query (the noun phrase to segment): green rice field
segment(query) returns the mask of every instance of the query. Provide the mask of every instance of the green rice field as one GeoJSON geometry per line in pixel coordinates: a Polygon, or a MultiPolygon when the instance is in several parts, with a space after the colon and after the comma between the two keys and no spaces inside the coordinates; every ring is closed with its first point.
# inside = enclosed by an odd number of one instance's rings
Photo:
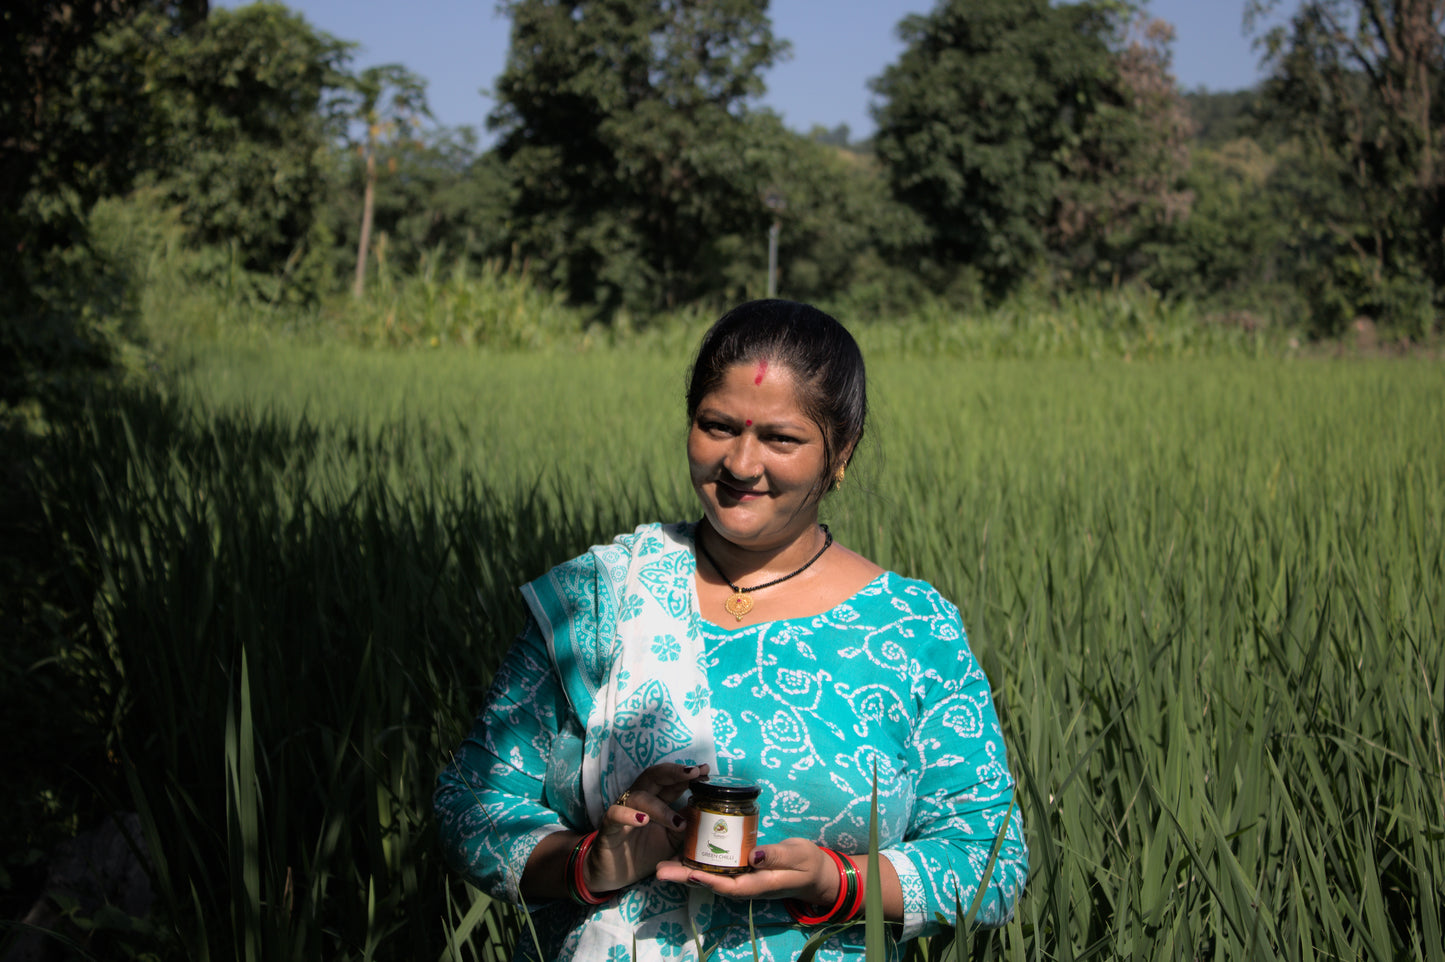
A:
{"type": "MultiPolygon", "coordinates": [[[[1445,368],[1427,359],[1216,358],[972,360],[886,343],[869,354],[873,417],[845,487],[823,510],[837,538],[889,568],[934,582],[960,609],[999,702],[1032,855],[1030,884],[1008,926],[917,946],[917,957],[1037,960],[1445,959],[1445,368]]],[[[522,616],[515,585],[638,522],[697,516],[683,455],[685,351],[611,348],[540,355],[330,346],[273,348],[199,347],[165,388],[120,391],[56,421],[33,449],[38,526],[63,550],[67,649],[38,672],[71,679],[88,694],[76,711],[102,732],[115,808],[139,811],[158,891],[154,917],[94,942],[167,959],[489,959],[509,957],[516,917],[447,876],[430,826],[430,790],[522,616]]]]}

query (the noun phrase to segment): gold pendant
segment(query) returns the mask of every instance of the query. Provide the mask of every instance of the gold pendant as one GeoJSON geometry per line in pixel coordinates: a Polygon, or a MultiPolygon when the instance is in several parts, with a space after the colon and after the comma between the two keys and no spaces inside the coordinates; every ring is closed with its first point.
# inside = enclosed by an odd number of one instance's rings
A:
{"type": "Polygon", "coordinates": [[[725,603],[725,607],[728,612],[734,615],[739,622],[754,608],[754,602],[750,596],[742,593],[734,593],[725,603]]]}

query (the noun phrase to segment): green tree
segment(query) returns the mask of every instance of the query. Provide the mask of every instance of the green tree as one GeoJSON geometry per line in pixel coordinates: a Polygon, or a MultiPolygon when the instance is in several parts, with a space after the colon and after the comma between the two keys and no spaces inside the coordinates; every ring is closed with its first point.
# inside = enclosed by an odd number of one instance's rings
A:
{"type": "Polygon", "coordinates": [[[1233,91],[1210,91],[1202,87],[1182,93],[1185,105],[1194,126],[1193,144],[1200,147],[1217,148],[1243,137],[1250,137],[1262,143],[1256,114],[1259,92],[1256,88],[1233,91]]]}
{"type": "MultiPolygon", "coordinates": [[[[0,197],[7,247],[26,255],[82,241],[86,210],[100,197],[123,193],[143,178],[162,183],[199,241],[238,244],[248,267],[272,271],[285,263],[306,233],[325,173],[324,150],[338,129],[327,111],[328,96],[342,80],[348,46],[315,30],[281,5],[261,3],[209,15],[205,0],[101,0],[78,4],[24,4],[6,8],[0,39],[0,68],[11,95],[0,101],[5,137],[0,163],[0,197]]],[[[12,271],[24,257],[3,259],[12,271]]]]}
{"type": "Polygon", "coordinates": [[[146,123],[151,109],[135,65],[113,57],[112,36],[143,14],[156,15],[167,34],[177,35],[204,23],[208,8],[207,0],[95,0],[73,4],[35,3],[7,4],[0,14],[0,86],[7,94],[0,98],[0,224],[6,244],[5,268],[13,268],[22,245],[31,250],[47,241],[47,222],[64,236],[73,229],[44,216],[63,207],[76,218],[97,197],[125,190],[145,161],[144,143],[137,136],[146,123]]]}
{"type": "MultiPolygon", "coordinates": [[[[203,28],[177,37],[166,37],[163,25],[153,20],[139,24],[132,39],[155,101],[158,117],[151,177],[182,210],[182,217],[197,242],[232,250],[245,270],[292,280],[307,256],[320,257],[316,230],[332,173],[331,146],[343,131],[344,113],[341,94],[348,81],[345,71],[350,45],[314,29],[301,16],[276,3],[255,3],[239,9],[214,11],[203,28]]],[[[306,296],[314,279],[290,287],[306,296]]]]}
{"type": "Polygon", "coordinates": [[[1248,312],[1253,319],[1264,309],[1291,314],[1299,307],[1297,297],[1299,270],[1314,254],[1312,239],[1298,228],[1302,206],[1329,201],[1308,190],[1311,183],[1297,148],[1285,144],[1268,151],[1252,138],[1240,137],[1219,146],[1195,149],[1185,184],[1194,197],[1189,216],[1155,239],[1154,260],[1144,279],[1165,294],[1182,296],[1231,312],[1248,312]]]}
{"type": "MultiPolygon", "coordinates": [[[[370,248],[376,189],[378,155],[383,151],[393,151],[409,140],[409,136],[422,120],[431,116],[426,100],[425,81],[399,63],[367,67],[349,83],[352,100],[351,118],[362,125],[364,133],[356,145],[364,164],[363,201],[352,294],[360,298],[364,291],[366,266],[370,248]]],[[[392,155],[391,166],[394,173],[396,165],[392,155]]]]}
{"type": "Polygon", "coordinates": [[[808,136],[812,140],[827,146],[850,150],[855,148],[851,141],[851,131],[847,123],[841,123],[830,129],[820,125],[815,125],[810,131],[808,136]]]}
{"type": "Polygon", "coordinates": [[[882,100],[873,113],[879,129],[873,141],[897,197],[914,209],[927,225],[927,243],[911,254],[939,289],[976,277],[992,295],[1003,294],[1053,262],[1079,278],[1141,268],[1125,258],[1136,252],[1148,228],[1188,210],[1178,181],[1187,165],[1187,120],[1168,69],[1168,29],[1139,15],[1131,4],[1106,0],[1054,5],[1046,0],[942,0],[931,14],[906,17],[897,28],[905,51],[871,86],[882,100]]]}
{"type": "MultiPolygon", "coordinates": [[[[806,137],[784,130],[776,118],[769,118],[775,130],[767,142],[772,155],[773,186],[781,193],[787,205],[777,214],[781,227],[779,250],[779,294],[793,298],[827,302],[857,294],[872,309],[906,306],[918,285],[904,282],[886,263],[884,253],[900,249],[920,236],[921,226],[913,212],[893,199],[884,171],[872,153],[860,153],[846,146],[847,129],[844,125],[827,132],[818,127],[806,137]]],[[[745,264],[751,276],[760,276],[763,270],[761,237],[747,249],[754,259],[745,264]]]]}
{"type": "Polygon", "coordinates": [[[1140,276],[1154,262],[1156,244],[1172,227],[1188,218],[1194,197],[1183,181],[1189,168],[1193,124],[1170,67],[1173,27],[1162,21],[1137,12],[1127,19],[1104,81],[1093,89],[1096,99],[1083,110],[1076,138],[1059,153],[1061,179],[1048,240],[1055,262],[1074,283],[1115,282],[1140,276]]]}
{"type": "MultiPolygon", "coordinates": [[[[507,255],[506,223],[510,202],[506,172],[495,152],[479,153],[476,132],[471,128],[429,127],[418,132],[416,137],[393,143],[387,159],[388,174],[378,180],[374,203],[373,238],[386,237],[386,262],[400,272],[416,270],[424,257],[436,254],[475,261],[507,255]]],[[[358,248],[365,180],[365,159],[349,151],[345,169],[327,213],[332,230],[346,248],[354,252],[358,248]]]]}
{"type": "Polygon", "coordinates": [[[507,65],[497,85],[498,106],[488,121],[501,135],[498,151],[510,171],[515,191],[511,223],[520,253],[534,260],[573,301],[646,311],[681,303],[720,289],[725,250],[736,235],[765,230],[766,212],[759,197],[769,178],[768,157],[752,143],[748,103],[763,91],[761,75],[787,48],[772,36],[766,0],[511,0],[502,6],[512,17],[512,39],[507,65]]]}
{"type": "MultiPolygon", "coordinates": [[[[1445,288],[1445,66],[1445,0],[1305,0],[1287,22],[1262,36],[1271,73],[1262,92],[1276,122],[1290,129],[1321,168],[1337,181],[1349,203],[1305,210],[1319,233],[1333,237],[1334,253],[1316,287],[1327,295],[1317,302],[1319,328],[1331,334],[1358,312],[1396,323],[1412,333],[1423,333],[1436,323],[1435,314],[1445,288]]],[[[1276,0],[1254,0],[1250,17],[1260,18],[1278,5],[1276,0]]]]}
{"type": "Polygon", "coordinates": [[[205,0],[93,0],[85,3],[11,3],[0,9],[0,150],[0,402],[32,393],[38,381],[65,370],[93,368],[107,364],[110,336],[101,329],[129,311],[124,272],[91,249],[87,226],[88,211],[99,198],[128,190],[150,163],[155,111],[141,63],[126,55],[123,40],[138,17],[148,16],[165,38],[179,37],[203,25],[208,6],[205,0]]]}
{"type": "Polygon", "coordinates": [[[942,287],[960,264],[980,272],[991,290],[1000,294],[1028,276],[1041,263],[1061,175],[1059,157],[1078,139],[1080,130],[1110,71],[1111,14],[1097,4],[1053,5],[1046,0],[942,0],[930,14],[908,16],[896,28],[905,52],[870,85],[882,101],[872,111],[878,128],[873,142],[898,198],[920,213],[931,234],[920,258],[933,266],[936,282],[942,287]]]}

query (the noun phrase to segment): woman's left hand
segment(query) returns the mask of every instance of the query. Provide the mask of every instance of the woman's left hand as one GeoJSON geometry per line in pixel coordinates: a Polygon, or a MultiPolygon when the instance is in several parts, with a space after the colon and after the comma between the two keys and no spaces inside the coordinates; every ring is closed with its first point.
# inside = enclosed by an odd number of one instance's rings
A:
{"type": "Polygon", "coordinates": [[[658,863],[656,874],[659,879],[708,888],[722,896],[739,899],[771,899],[794,898],[810,904],[829,904],[838,896],[839,874],[835,862],[815,843],[799,838],[792,838],[754,849],[751,858],[752,871],[738,876],[725,876],[690,867],[675,859],[658,863]]]}

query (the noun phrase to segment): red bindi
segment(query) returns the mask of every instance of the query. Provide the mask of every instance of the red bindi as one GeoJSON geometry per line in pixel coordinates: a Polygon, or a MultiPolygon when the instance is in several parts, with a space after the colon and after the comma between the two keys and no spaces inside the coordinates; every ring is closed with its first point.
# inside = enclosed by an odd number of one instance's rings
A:
{"type": "Polygon", "coordinates": [[[748,418],[745,422],[745,426],[752,426],[753,422],[749,419],[748,418]]]}
{"type": "Polygon", "coordinates": [[[766,375],[768,368],[768,363],[766,359],[762,359],[758,363],[755,379],[755,386],[760,386],[766,375]]]}

